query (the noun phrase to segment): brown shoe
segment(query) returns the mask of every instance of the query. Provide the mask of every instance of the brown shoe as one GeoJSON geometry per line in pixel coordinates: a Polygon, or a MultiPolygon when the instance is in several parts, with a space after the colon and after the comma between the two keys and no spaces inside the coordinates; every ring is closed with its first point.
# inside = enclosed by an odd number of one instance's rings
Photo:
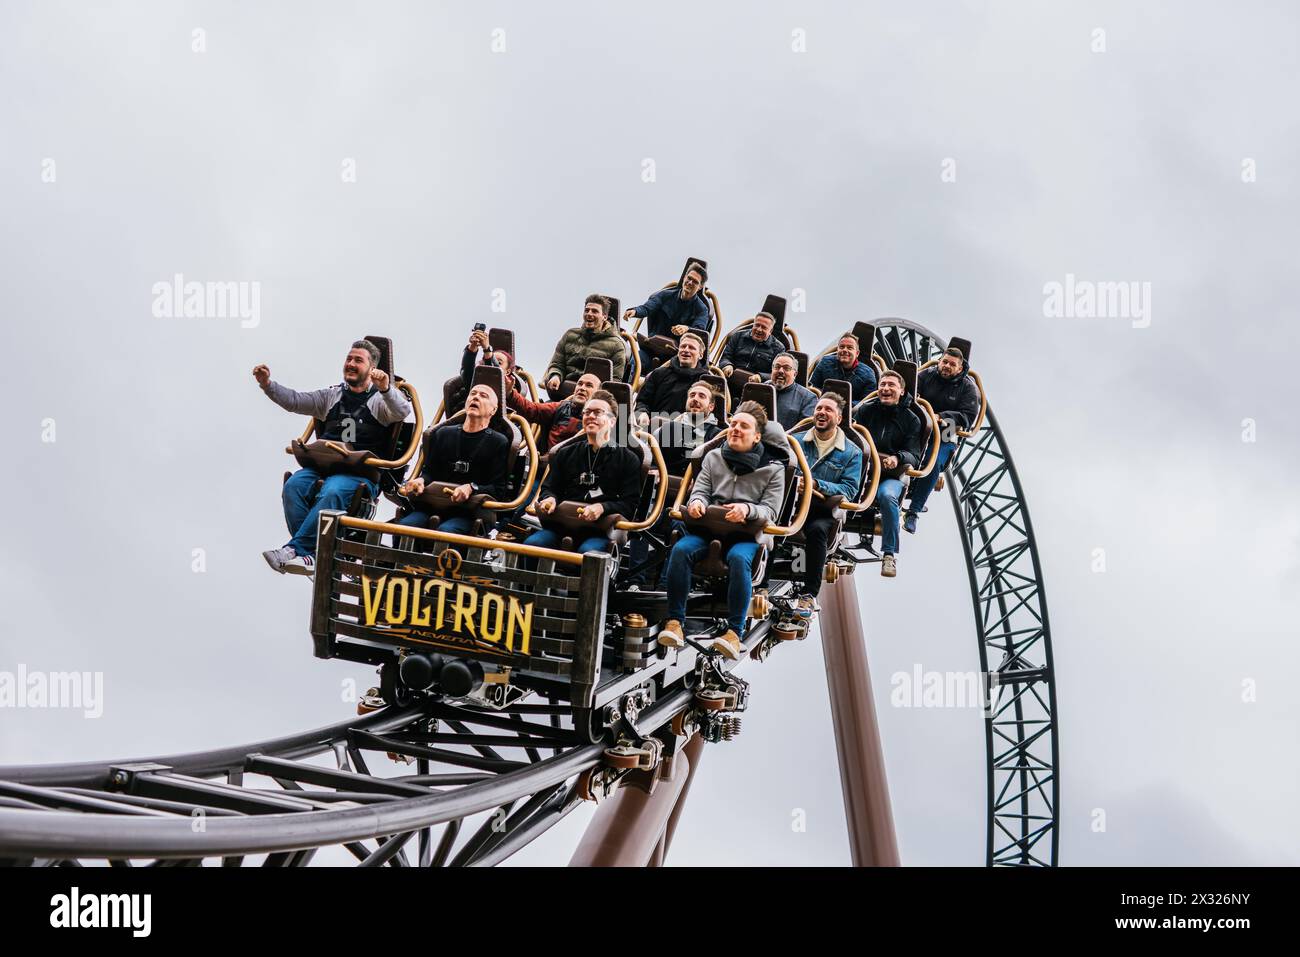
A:
{"type": "Polygon", "coordinates": [[[732,661],[739,660],[742,654],[740,639],[734,630],[729,629],[726,633],[713,642],[712,649],[719,652],[732,661]]]}
{"type": "Polygon", "coordinates": [[[659,646],[675,649],[679,649],[685,646],[684,636],[681,622],[674,619],[666,622],[661,630],[658,640],[659,646]]]}
{"type": "Polygon", "coordinates": [[[883,556],[881,566],[881,577],[895,577],[897,572],[896,569],[896,560],[894,555],[888,553],[883,556]]]}

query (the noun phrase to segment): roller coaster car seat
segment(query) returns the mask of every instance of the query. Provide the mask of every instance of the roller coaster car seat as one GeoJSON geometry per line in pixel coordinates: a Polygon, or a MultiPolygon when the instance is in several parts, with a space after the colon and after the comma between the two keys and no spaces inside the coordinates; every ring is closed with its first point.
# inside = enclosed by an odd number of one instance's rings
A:
{"type": "MultiPolygon", "coordinates": [[[[669,335],[646,336],[637,332],[636,341],[651,355],[651,368],[642,368],[642,375],[646,376],[660,364],[670,361],[677,353],[677,337],[669,335]]],[[[717,318],[712,302],[706,294],[707,281],[698,294],[705,302],[708,309],[708,318],[703,335],[706,346],[706,354],[717,324],[717,318]]],[[[707,261],[697,257],[689,257],[683,267],[678,280],[663,288],[680,288],[683,279],[691,267],[697,264],[707,272],[707,261]]]]}
{"type": "Polygon", "coordinates": [[[795,359],[797,364],[796,375],[796,383],[806,388],[808,386],[810,375],[810,356],[805,352],[793,350],[787,350],[795,359]]]}
{"type": "MultiPolygon", "coordinates": [[[[588,356],[585,361],[582,376],[593,372],[603,383],[613,378],[613,361],[607,358],[594,356],[588,356]]],[[[567,398],[573,393],[576,387],[576,380],[563,380],[557,390],[547,390],[553,401],[560,400],[567,398]]]]}
{"type": "Polygon", "coordinates": [[[769,382],[749,382],[743,388],[738,405],[748,401],[758,402],[763,408],[770,423],[776,421],[776,387],[769,382]]]}
{"type": "MultiPolygon", "coordinates": [[[[708,553],[695,564],[695,572],[707,578],[719,578],[725,580],[729,572],[722,554],[724,541],[749,536],[761,546],[753,568],[753,585],[760,585],[766,574],[766,562],[774,540],[766,532],[767,522],[752,519],[742,523],[729,522],[725,517],[726,508],[722,506],[709,506],[701,519],[691,519],[684,509],[690,498],[688,493],[684,498],[682,520],[687,530],[701,536],[709,542],[708,553]]],[[[795,510],[799,497],[799,471],[798,460],[786,434],[775,420],[769,420],[761,441],[773,452],[783,456],[786,463],[783,502],[774,524],[787,525],[795,510]]],[[[727,440],[725,429],[708,442],[693,450],[688,457],[698,467],[705,456],[727,440]]],[[[673,535],[674,544],[679,536],[673,535]]]]}
{"type": "MultiPolygon", "coordinates": [[[[649,445],[639,439],[629,427],[631,408],[631,388],[627,383],[616,381],[604,381],[600,387],[612,394],[616,401],[617,422],[610,442],[623,445],[639,455],[641,460],[641,484],[638,504],[634,514],[606,513],[594,522],[582,518],[581,511],[586,503],[571,501],[558,502],[555,510],[547,516],[539,516],[543,527],[550,528],[561,535],[561,548],[571,551],[580,540],[595,531],[608,537],[612,544],[620,547],[626,544],[629,531],[616,527],[618,523],[640,521],[650,514],[659,482],[665,482],[669,476],[660,474],[649,445]]],[[[554,446],[552,452],[569,445],[587,441],[585,434],[581,432],[554,446]]]]}
{"type": "MultiPolygon", "coordinates": [[[[515,496],[526,479],[527,457],[520,455],[525,443],[519,429],[505,417],[507,410],[504,401],[506,386],[506,376],[504,370],[494,364],[476,366],[471,388],[481,384],[488,385],[498,396],[498,407],[489,423],[489,428],[505,436],[509,444],[507,454],[509,463],[507,501],[515,496]]],[[[452,503],[449,492],[461,483],[453,481],[436,481],[428,483],[419,496],[398,497],[395,492],[389,497],[399,505],[399,517],[416,509],[429,512],[432,516],[431,527],[436,527],[439,520],[448,512],[470,510],[476,522],[485,520],[490,516],[485,507],[486,503],[494,500],[485,493],[473,495],[461,503],[452,503]]],[[[463,410],[426,430],[415,474],[422,470],[423,463],[432,452],[435,433],[440,429],[462,424],[467,413],[463,410]]]]}
{"type": "Polygon", "coordinates": [[[717,395],[714,408],[714,414],[718,419],[720,424],[724,425],[731,414],[731,396],[727,381],[724,377],[715,373],[707,373],[701,377],[701,381],[708,383],[713,389],[717,395]]]}
{"type": "MultiPolygon", "coordinates": [[[[463,409],[465,399],[469,389],[474,383],[466,387],[459,373],[444,382],[442,388],[443,416],[447,420],[463,409]]],[[[518,356],[515,350],[515,336],[513,330],[501,328],[492,328],[487,330],[489,347],[493,352],[504,351],[510,355],[518,367],[518,356]]],[[[526,384],[517,371],[509,384],[526,395],[526,384]]]]}
{"type": "MultiPolygon", "coordinates": [[[[835,520],[828,543],[828,554],[833,553],[841,539],[847,515],[843,508],[844,496],[835,493],[819,501],[815,496],[811,505],[810,517],[829,515],[835,520]]],[[[869,471],[871,460],[870,450],[866,439],[854,428],[850,417],[847,413],[840,427],[847,441],[857,446],[863,457],[863,466],[860,474],[859,485],[850,501],[860,503],[871,485],[869,471]]],[[[833,391],[845,399],[847,409],[851,409],[851,384],[844,380],[825,380],[822,395],[833,391]]],[[[806,540],[801,529],[786,540],[790,542],[801,544],[806,540]]],[[[790,431],[790,435],[795,438],[812,427],[812,424],[790,431]]]]}
{"type": "MultiPolygon", "coordinates": [[[[399,459],[414,438],[415,423],[403,421],[388,426],[383,441],[374,449],[357,449],[347,443],[318,440],[304,443],[301,438],[293,439],[288,449],[301,467],[314,469],[324,476],[344,471],[363,476],[385,488],[394,488],[401,480],[400,469],[383,469],[364,465],[366,460],[372,458],[388,461],[399,459]]],[[[391,338],[368,334],[366,338],[380,350],[378,368],[390,376],[390,388],[395,388],[405,380],[393,373],[393,347],[391,338]]],[[[365,486],[359,486],[348,509],[348,515],[367,517],[373,516],[376,503],[371,499],[365,486]]],[[[314,420],[310,433],[317,437],[325,425],[321,420],[314,420]]],[[[313,495],[319,493],[320,482],[313,490],[313,495]]]]}

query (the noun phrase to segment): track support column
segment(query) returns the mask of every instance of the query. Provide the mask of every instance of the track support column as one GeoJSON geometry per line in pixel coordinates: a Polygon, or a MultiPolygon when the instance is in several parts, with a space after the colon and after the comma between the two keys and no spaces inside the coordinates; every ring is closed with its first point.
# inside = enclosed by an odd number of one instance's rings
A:
{"type": "Polygon", "coordinates": [[[883,754],[867,662],[865,640],[853,575],[843,575],[821,589],[820,628],[839,764],[844,805],[854,866],[896,866],[900,864],[883,754]]]}
{"type": "Polygon", "coordinates": [[[635,785],[623,785],[598,808],[570,861],[568,866],[620,866],[643,867],[649,864],[665,832],[666,825],[684,790],[690,776],[690,760],[683,751],[672,757],[671,768],[655,782],[650,793],[635,785]]]}

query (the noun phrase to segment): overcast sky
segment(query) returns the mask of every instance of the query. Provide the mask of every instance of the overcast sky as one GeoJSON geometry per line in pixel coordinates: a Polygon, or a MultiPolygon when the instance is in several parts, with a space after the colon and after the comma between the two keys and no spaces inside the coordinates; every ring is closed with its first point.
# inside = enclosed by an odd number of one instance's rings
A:
{"type": "MultiPolygon", "coordinates": [[[[366,332],[393,336],[399,372],[422,390],[429,413],[474,321],[515,328],[524,364],[538,370],[593,289],[638,302],[694,256],[706,257],[728,326],[754,312],[767,294],[806,290],[807,312],[788,317],[813,350],[857,319],[899,315],[968,339],[1019,468],[1039,541],[1059,672],[1063,864],[1298,864],[1300,512],[1293,496],[1300,436],[1292,414],[1300,190],[1296,11],[1287,4],[691,4],[6,3],[0,6],[0,302],[9,344],[7,514],[0,558],[0,668],[103,671],[104,716],[31,710],[0,715],[0,763],[130,757],[250,741],[345,718],[340,681],[370,684],[368,668],[312,658],[306,581],[271,574],[258,553],[285,541],[279,494],[285,443],[302,425],[263,398],[248,371],[265,361],[277,380],[303,390],[336,383],[349,341],[366,332]],[[187,280],[260,283],[254,321],[156,317],[153,286],[181,273],[187,280]],[[1045,316],[1045,285],[1078,281],[1150,283],[1144,317],[1045,316]]],[[[984,846],[984,735],[977,710],[890,708],[891,674],[979,668],[957,528],[945,492],[901,550],[897,580],[857,576],[903,862],[980,865],[984,846]]],[[[739,740],[706,748],[671,863],[846,864],[849,860],[820,647],[814,639],[744,671],[755,689],[739,740]]],[[[563,863],[588,814],[584,808],[520,859],[563,863]]]]}

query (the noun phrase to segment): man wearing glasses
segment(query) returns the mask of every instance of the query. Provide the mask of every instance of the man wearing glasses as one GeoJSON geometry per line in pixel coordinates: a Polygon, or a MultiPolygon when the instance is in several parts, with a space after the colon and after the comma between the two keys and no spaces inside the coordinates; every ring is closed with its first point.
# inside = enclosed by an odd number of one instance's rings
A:
{"type": "Polygon", "coordinates": [[[585,402],[582,414],[583,441],[573,440],[556,449],[551,455],[549,472],[541,487],[536,510],[543,527],[526,538],[523,544],[546,548],[557,548],[564,533],[548,526],[547,518],[563,502],[581,503],[581,519],[592,524],[591,532],[577,544],[579,552],[608,550],[608,517],[616,514],[631,518],[639,502],[641,485],[641,458],[634,451],[609,441],[616,418],[617,401],[607,390],[598,390],[585,402]]]}

